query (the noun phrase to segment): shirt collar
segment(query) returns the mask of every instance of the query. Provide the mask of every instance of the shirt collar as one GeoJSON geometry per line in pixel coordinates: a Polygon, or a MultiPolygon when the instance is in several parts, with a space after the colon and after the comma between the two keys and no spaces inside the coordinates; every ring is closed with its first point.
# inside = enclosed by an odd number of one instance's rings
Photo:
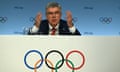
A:
{"type": "MultiPolygon", "coordinates": [[[[49,23],[49,26],[50,30],[53,28],[49,23]]],[[[55,29],[58,29],[59,25],[58,23],[57,26],[56,25],[55,29]]]]}

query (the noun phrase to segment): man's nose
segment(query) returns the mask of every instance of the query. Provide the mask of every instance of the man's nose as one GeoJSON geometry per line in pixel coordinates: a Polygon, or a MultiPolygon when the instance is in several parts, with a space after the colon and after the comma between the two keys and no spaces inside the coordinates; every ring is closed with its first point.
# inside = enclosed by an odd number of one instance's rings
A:
{"type": "Polygon", "coordinates": [[[56,18],[56,14],[53,14],[52,18],[56,18]]]}

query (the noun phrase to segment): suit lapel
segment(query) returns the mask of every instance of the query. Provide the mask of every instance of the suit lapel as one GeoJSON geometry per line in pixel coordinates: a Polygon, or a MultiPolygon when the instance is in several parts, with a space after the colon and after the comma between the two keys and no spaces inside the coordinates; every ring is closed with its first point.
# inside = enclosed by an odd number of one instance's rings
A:
{"type": "Polygon", "coordinates": [[[46,35],[49,34],[49,28],[48,21],[47,20],[43,20],[40,25],[40,26],[39,30],[40,34],[46,35]]]}
{"type": "Polygon", "coordinates": [[[48,22],[45,27],[43,32],[45,33],[43,34],[49,34],[49,27],[48,22]]]}
{"type": "Polygon", "coordinates": [[[59,34],[63,34],[61,35],[66,34],[67,30],[65,29],[67,29],[66,22],[63,22],[61,19],[60,21],[59,30],[59,34]]]}

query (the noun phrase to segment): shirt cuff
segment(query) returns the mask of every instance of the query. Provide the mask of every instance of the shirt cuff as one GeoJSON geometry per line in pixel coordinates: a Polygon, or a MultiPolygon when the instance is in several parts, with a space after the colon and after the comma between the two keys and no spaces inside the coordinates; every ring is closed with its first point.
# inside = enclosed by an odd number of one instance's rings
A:
{"type": "Polygon", "coordinates": [[[35,33],[38,32],[39,28],[38,28],[35,26],[34,25],[30,31],[31,33],[35,33]]]}
{"type": "Polygon", "coordinates": [[[74,26],[70,28],[69,27],[70,32],[75,33],[76,29],[74,26]]]}

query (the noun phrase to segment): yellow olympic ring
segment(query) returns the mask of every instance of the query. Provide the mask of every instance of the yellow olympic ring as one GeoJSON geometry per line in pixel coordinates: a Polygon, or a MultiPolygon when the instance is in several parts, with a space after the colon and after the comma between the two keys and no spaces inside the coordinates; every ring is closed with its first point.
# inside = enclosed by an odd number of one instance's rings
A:
{"type": "MultiPolygon", "coordinates": [[[[34,69],[35,67],[34,72],[37,72],[37,64],[42,60],[38,60],[35,64],[34,67],[34,69]]],[[[53,63],[49,60],[47,59],[44,60],[50,63],[52,67],[54,67],[53,63]]],[[[51,69],[51,72],[54,72],[54,69],[51,69]]]]}

